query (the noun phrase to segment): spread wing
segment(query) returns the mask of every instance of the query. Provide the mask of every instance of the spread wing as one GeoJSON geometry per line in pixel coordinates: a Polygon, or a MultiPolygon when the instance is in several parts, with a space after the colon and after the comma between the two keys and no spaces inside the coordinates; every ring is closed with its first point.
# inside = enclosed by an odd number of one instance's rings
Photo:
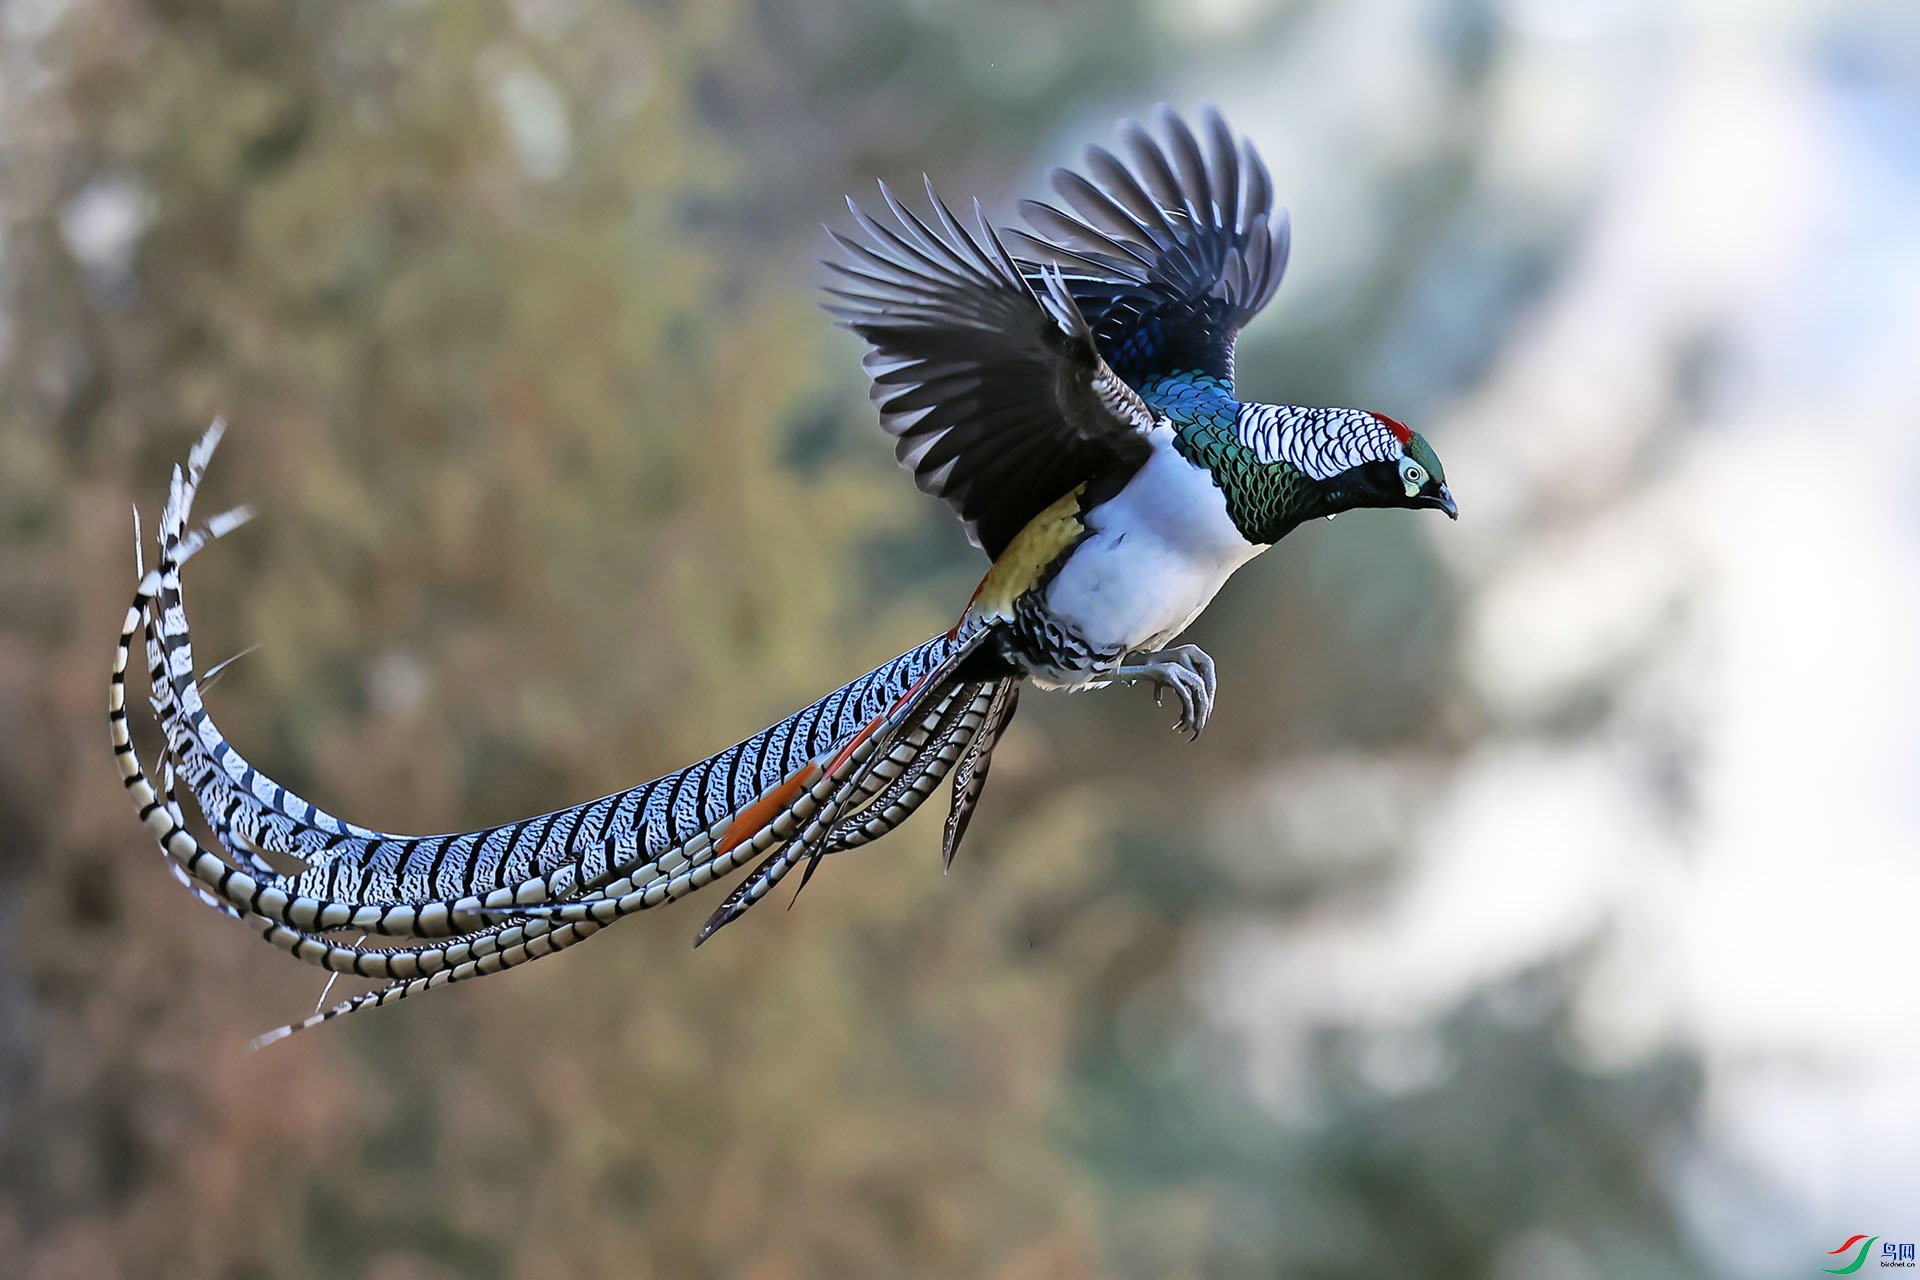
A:
{"type": "MultiPolygon", "coordinates": [[[[1163,148],[1138,122],[1123,120],[1120,129],[1134,160],[1130,167],[1103,147],[1088,148],[1087,174],[1056,168],[1051,181],[1072,212],[1038,201],[1021,202],[1021,213],[1037,234],[1008,230],[1034,262],[1058,267],[1095,334],[1101,351],[1117,372],[1137,388],[1168,374],[1201,373],[1232,381],[1233,343],[1239,330],[1270,300],[1284,273],[1289,247],[1289,225],[1285,210],[1274,210],[1271,178],[1250,143],[1236,142],[1218,111],[1208,108],[1201,117],[1206,151],[1178,115],[1164,105],[1155,113],[1168,144],[1163,148]]],[[[1030,275],[1044,268],[1028,264],[1030,275]]]]}
{"type": "Polygon", "coordinates": [[[1139,467],[1149,454],[1153,413],[1100,357],[1094,337],[1057,270],[1022,271],[975,205],[976,234],[963,227],[927,184],[937,230],[880,187],[896,225],[875,220],[849,201],[861,238],[828,230],[846,257],[826,264],[839,274],[828,310],[874,347],[865,361],[884,428],[899,439],[895,453],[923,491],[948,501],[965,523],[969,537],[994,559],[1031,519],[1082,482],[1139,467]]]}

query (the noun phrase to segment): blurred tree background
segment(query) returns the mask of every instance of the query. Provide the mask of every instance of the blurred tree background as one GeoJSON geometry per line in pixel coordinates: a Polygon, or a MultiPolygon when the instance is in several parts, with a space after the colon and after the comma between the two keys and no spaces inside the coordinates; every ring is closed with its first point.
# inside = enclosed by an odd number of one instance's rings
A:
{"type": "MultiPolygon", "coordinates": [[[[1534,138],[1537,86],[1566,72],[1511,6],[1487,0],[964,3],[959,0],[456,1],[343,5],[287,0],[11,0],[0,17],[0,1071],[0,1259],[31,1280],[100,1277],[1000,1276],[1683,1277],[1712,1271],[1684,1212],[1685,1167],[1702,1139],[1703,1061],[1684,1035],[1596,1053],[1579,994],[1609,977],[1606,920],[1583,918],[1405,1016],[1362,1026],[1310,967],[1265,987],[1249,946],[1391,903],[1471,753],[1494,741],[1561,742],[1637,720],[1603,681],[1504,710],[1463,678],[1490,540],[1547,536],[1647,493],[1719,364],[1706,319],[1653,333],[1635,444],[1583,479],[1571,516],[1531,497],[1562,462],[1476,432],[1527,329],[1578,267],[1622,115],[1656,74],[1640,34],[1604,40],[1573,141],[1534,138]],[[414,832],[480,825],[629,785],[733,740],[947,623],[981,568],[950,519],[897,474],[867,402],[856,343],[814,309],[812,262],[843,193],[931,174],[1000,214],[1119,114],[1214,98],[1261,144],[1298,219],[1295,277],[1240,351],[1249,396],[1369,405],[1435,428],[1470,520],[1497,454],[1518,452],[1479,542],[1441,559],[1450,530],[1390,514],[1308,529],[1236,580],[1193,636],[1220,658],[1225,698],[1208,736],[1189,747],[1142,695],[1028,699],[961,862],[942,878],[933,820],[829,865],[796,911],[767,908],[695,955],[687,944],[712,902],[651,913],[560,959],[248,1053],[248,1036],[304,1011],[322,981],[186,902],[125,811],[101,725],[109,638],[133,583],[130,504],[154,512],[167,469],[217,412],[233,422],[207,502],[254,502],[262,517],[192,573],[203,665],[254,645],[211,695],[228,733],[273,775],[364,823],[414,832]]],[[[1684,792],[1684,732],[1646,753],[1677,762],[1647,787],[1684,792]]]]}

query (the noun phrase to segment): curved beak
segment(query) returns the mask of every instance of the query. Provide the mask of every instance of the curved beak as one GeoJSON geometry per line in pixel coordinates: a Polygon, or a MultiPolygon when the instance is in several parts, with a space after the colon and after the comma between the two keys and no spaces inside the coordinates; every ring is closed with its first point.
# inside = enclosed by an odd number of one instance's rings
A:
{"type": "Polygon", "coordinates": [[[1442,511],[1452,520],[1457,520],[1457,505],[1447,486],[1443,483],[1428,498],[1429,504],[1442,511]]]}

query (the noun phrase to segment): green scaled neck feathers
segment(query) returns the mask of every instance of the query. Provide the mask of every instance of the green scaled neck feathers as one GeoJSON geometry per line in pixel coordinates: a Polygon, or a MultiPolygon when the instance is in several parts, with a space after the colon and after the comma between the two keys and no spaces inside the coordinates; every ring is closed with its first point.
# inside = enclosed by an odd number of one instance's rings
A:
{"type": "Polygon", "coordinates": [[[1360,410],[1235,402],[1220,379],[1187,377],[1163,379],[1142,390],[1143,398],[1166,416],[1176,430],[1176,448],[1190,462],[1209,471],[1224,494],[1229,516],[1243,537],[1256,544],[1273,544],[1304,521],[1362,507],[1434,508],[1453,514],[1453,503],[1439,459],[1425,439],[1390,418],[1360,410]]]}
{"type": "Polygon", "coordinates": [[[1176,418],[1176,448],[1188,461],[1209,471],[1223,492],[1230,520],[1249,542],[1262,545],[1276,542],[1299,524],[1318,515],[1330,514],[1322,487],[1286,460],[1263,461],[1238,436],[1232,412],[1208,414],[1183,422],[1176,418]]]}

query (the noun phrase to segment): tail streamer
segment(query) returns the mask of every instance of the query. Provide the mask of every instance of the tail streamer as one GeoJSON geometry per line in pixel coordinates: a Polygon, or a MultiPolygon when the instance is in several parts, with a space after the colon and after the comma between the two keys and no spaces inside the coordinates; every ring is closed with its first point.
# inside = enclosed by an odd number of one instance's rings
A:
{"type": "Polygon", "coordinates": [[[696,945],[745,912],[795,865],[877,840],[910,817],[957,764],[960,770],[946,858],[976,801],[991,745],[1012,714],[1017,676],[970,676],[993,637],[993,624],[975,623],[935,636],[762,731],[685,768],[611,795],[500,826],[422,837],[381,832],[342,820],[264,774],[226,740],[202,700],[185,608],[180,571],[205,546],[241,527],[253,513],[241,507],[193,525],[192,504],[225,426],[217,419],[174,472],[157,537],[160,559],[148,571],[136,557],[137,584],[116,648],[109,684],[108,727],[123,784],[172,873],[200,903],[250,926],[272,945],[321,969],[379,980],[384,984],[257,1038],[256,1047],[345,1014],[526,963],[572,946],[625,916],[684,896],[754,860],[758,865],[700,931],[696,945]],[[144,638],[152,709],[164,744],[157,787],[134,746],[125,680],[136,636],[144,638]],[[175,786],[181,781],[215,839],[210,850],[189,829],[175,786]]]}

